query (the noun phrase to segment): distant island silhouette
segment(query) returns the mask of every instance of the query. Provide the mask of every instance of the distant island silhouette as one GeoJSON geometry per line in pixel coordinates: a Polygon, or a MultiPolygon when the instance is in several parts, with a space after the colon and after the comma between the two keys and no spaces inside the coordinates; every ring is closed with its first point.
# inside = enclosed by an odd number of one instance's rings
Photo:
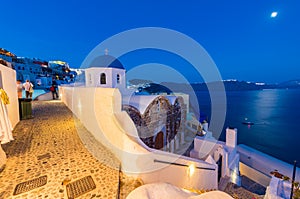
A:
{"type": "MultiPolygon", "coordinates": [[[[137,79],[129,80],[130,85],[135,87],[139,89],[139,91],[145,91],[149,93],[155,93],[166,92],[166,93],[170,92],[169,89],[175,92],[179,92],[188,90],[192,87],[196,91],[208,91],[207,85],[219,84],[221,82],[199,83],[192,83],[189,85],[185,83],[164,82],[158,83],[160,84],[155,83],[150,80],[137,79]]],[[[247,91],[252,90],[275,89],[300,89],[300,79],[298,80],[293,80],[287,81],[277,84],[258,83],[252,82],[233,80],[224,80],[223,82],[226,91],[247,91]]]]}
{"type": "MultiPolygon", "coordinates": [[[[194,91],[208,91],[207,85],[211,85],[220,83],[221,82],[199,83],[192,83],[189,85],[185,83],[164,82],[158,83],[160,84],[155,83],[150,80],[136,79],[133,79],[128,81],[133,86],[137,86],[137,84],[139,88],[143,87],[144,92],[146,89],[148,93],[156,93],[163,92],[168,88],[172,90],[174,92],[178,92],[188,90],[192,87],[194,91]],[[161,87],[162,91],[159,91],[161,87]]],[[[281,83],[275,84],[260,83],[243,81],[233,80],[223,80],[223,83],[226,91],[247,91],[252,90],[275,89],[300,89],[300,79],[298,80],[294,80],[286,81],[281,83]]]]}

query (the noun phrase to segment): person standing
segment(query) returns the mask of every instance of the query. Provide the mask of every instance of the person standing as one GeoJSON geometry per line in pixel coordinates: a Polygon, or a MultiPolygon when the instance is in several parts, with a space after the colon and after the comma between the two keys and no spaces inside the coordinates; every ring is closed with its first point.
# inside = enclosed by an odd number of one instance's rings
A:
{"type": "Polygon", "coordinates": [[[53,100],[58,98],[57,90],[55,85],[53,83],[52,86],[51,85],[50,90],[52,93],[53,100]]]}
{"type": "Polygon", "coordinates": [[[31,86],[30,84],[29,94],[29,98],[32,99],[33,91],[34,93],[33,86],[30,82],[31,86]]]}
{"type": "Polygon", "coordinates": [[[33,87],[32,83],[28,80],[26,80],[26,81],[23,85],[24,88],[26,93],[26,98],[32,98],[33,87]]]}

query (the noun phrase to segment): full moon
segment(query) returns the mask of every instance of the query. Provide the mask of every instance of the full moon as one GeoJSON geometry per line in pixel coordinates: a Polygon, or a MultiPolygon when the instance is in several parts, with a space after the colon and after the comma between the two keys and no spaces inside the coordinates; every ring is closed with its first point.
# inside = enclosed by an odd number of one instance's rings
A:
{"type": "Polygon", "coordinates": [[[278,13],[279,12],[272,12],[271,14],[271,18],[273,18],[277,17],[278,13]]]}

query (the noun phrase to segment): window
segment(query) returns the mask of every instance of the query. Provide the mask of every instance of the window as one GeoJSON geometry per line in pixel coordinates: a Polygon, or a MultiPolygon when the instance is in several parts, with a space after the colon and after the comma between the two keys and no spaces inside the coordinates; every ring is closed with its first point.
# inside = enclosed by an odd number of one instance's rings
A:
{"type": "Polygon", "coordinates": [[[89,85],[93,84],[92,83],[92,75],[90,74],[88,74],[88,77],[89,85]]]}
{"type": "Polygon", "coordinates": [[[105,73],[101,73],[100,78],[100,84],[106,84],[106,77],[105,73]]]}
{"type": "Polygon", "coordinates": [[[117,74],[117,84],[120,84],[120,76],[121,75],[117,74]]]}

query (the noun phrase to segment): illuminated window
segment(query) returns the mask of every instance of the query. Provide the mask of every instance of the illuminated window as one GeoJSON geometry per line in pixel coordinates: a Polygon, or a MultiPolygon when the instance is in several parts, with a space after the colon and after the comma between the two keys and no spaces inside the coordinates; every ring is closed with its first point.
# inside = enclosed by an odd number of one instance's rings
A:
{"type": "Polygon", "coordinates": [[[90,73],[88,76],[88,80],[90,85],[92,84],[92,75],[90,73]]]}

